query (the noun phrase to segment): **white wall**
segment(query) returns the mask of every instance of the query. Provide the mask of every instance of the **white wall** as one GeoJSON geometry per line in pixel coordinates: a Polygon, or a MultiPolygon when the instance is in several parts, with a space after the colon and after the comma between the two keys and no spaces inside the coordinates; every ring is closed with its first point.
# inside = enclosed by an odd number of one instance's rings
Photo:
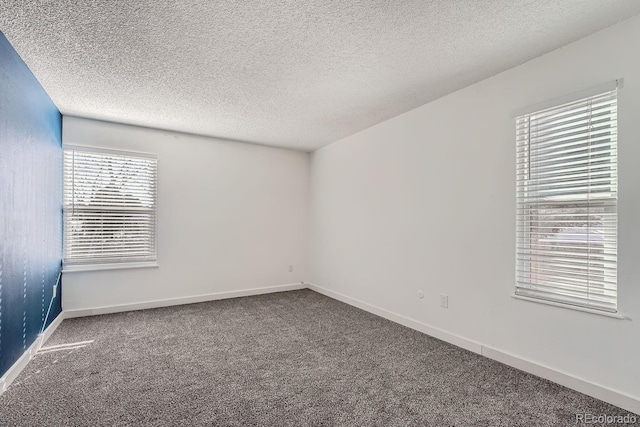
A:
{"type": "Polygon", "coordinates": [[[158,268],[65,273],[63,277],[63,310],[81,310],[221,293],[237,293],[244,290],[297,283],[307,279],[309,154],[305,153],[183,134],[69,117],[63,117],[63,143],[154,153],[158,155],[158,268]],[[289,264],[294,264],[294,272],[289,272],[289,264]]]}
{"type": "Polygon", "coordinates": [[[640,400],[640,100],[640,58],[634,46],[640,38],[640,17],[637,17],[325,147],[311,154],[311,282],[325,289],[443,331],[453,336],[504,352],[640,400]],[[619,310],[633,320],[622,320],[511,298],[515,281],[515,129],[512,113],[518,109],[602,84],[623,77],[625,86],[619,91],[619,310]],[[439,293],[449,294],[449,309],[439,308],[439,293]],[[415,295],[420,288],[426,294],[423,300],[415,295]]]}

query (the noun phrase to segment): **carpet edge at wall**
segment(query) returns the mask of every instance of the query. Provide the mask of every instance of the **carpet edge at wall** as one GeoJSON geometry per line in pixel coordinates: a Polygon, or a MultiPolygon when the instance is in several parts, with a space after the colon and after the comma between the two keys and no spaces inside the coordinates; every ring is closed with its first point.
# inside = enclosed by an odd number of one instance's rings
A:
{"type": "Polygon", "coordinates": [[[633,396],[575,376],[510,353],[483,344],[478,342],[393,312],[387,310],[312,283],[306,282],[307,288],[331,298],[345,303],[446,342],[481,355],[488,358],[550,381],[640,415],[640,397],[633,396]]]}

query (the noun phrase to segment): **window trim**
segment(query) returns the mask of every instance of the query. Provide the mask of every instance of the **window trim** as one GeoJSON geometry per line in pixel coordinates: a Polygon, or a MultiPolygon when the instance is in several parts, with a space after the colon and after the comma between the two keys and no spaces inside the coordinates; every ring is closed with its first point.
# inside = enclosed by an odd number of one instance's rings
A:
{"type": "Polygon", "coordinates": [[[62,273],[88,272],[91,271],[118,270],[125,269],[152,268],[156,268],[161,267],[157,261],[148,261],[146,262],[116,262],[104,263],[67,265],[63,267],[62,273]]]}
{"type": "MultiPolygon", "coordinates": [[[[111,270],[145,268],[155,268],[159,267],[158,258],[158,230],[159,214],[158,179],[158,155],[154,153],[142,152],[131,150],[114,149],[95,146],[63,143],[62,148],[63,152],[72,150],[86,152],[129,157],[135,157],[155,160],[156,164],[155,177],[155,208],[154,238],[155,258],[147,260],[128,260],[118,261],[111,260],[103,262],[96,260],[96,262],[76,263],[67,264],[64,259],[65,254],[64,249],[66,245],[66,237],[63,238],[63,248],[62,271],[64,273],[91,271],[111,270]]],[[[65,207],[64,200],[62,204],[63,216],[63,231],[65,227],[64,223],[65,219],[64,213],[65,207]]]]}
{"type": "Polygon", "coordinates": [[[618,306],[618,312],[613,312],[594,309],[589,308],[577,305],[573,305],[540,298],[535,298],[516,294],[514,290],[510,295],[514,299],[521,300],[550,306],[582,312],[590,314],[594,314],[621,320],[631,320],[631,318],[625,315],[620,310],[618,306]]]}
{"type": "MultiPolygon", "coordinates": [[[[515,253],[516,257],[515,264],[516,269],[515,280],[515,285],[512,289],[511,297],[515,299],[559,307],[613,318],[631,320],[621,313],[619,302],[620,289],[618,281],[616,279],[616,311],[609,311],[605,309],[595,308],[542,297],[518,294],[518,279],[519,279],[517,258],[519,250],[518,237],[518,191],[519,185],[517,167],[516,162],[516,230],[515,253]]],[[[519,117],[540,112],[545,110],[550,109],[596,96],[619,89],[623,87],[624,80],[620,78],[609,82],[567,95],[519,109],[512,112],[512,118],[515,122],[519,117]]],[[[616,240],[616,252],[619,246],[619,233],[616,240]]],[[[618,166],[619,156],[616,160],[616,169],[618,166]]],[[[616,96],[616,103],[619,98],[619,93],[616,96]]],[[[616,134],[619,127],[616,123],[616,134]]],[[[617,207],[615,212],[618,214],[617,207]]],[[[619,185],[618,181],[615,186],[619,185]]]]}

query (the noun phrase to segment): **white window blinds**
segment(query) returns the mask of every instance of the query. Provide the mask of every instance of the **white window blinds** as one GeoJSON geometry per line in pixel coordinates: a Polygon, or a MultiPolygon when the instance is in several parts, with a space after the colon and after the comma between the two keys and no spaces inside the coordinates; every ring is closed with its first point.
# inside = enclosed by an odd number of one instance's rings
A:
{"type": "Polygon", "coordinates": [[[516,294],[611,312],[617,312],[617,89],[573,102],[516,117],[517,157],[516,294]]]}
{"type": "Polygon", "coordinates": [[[151,156],[81,147],[66,146],[64,152],[64,266],[129,262],[156,261],[156,187],[157,159],[151,156]]]}

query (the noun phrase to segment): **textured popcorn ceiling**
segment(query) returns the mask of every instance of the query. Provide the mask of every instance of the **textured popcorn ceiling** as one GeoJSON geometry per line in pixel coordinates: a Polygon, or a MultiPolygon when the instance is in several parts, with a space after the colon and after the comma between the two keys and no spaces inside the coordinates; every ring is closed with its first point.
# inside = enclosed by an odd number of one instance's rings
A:
{"type": "Polygon", "coordinates": [[[337,1],[265,0],[261,1],[199,0],[102,0],[82,1],[60,0],[0,1],[0,27],[46,89],[63,114],[94,118],[304,150],[313,150],[568,43],[640,12],[639,0],[343,0],[337,1]]]}

